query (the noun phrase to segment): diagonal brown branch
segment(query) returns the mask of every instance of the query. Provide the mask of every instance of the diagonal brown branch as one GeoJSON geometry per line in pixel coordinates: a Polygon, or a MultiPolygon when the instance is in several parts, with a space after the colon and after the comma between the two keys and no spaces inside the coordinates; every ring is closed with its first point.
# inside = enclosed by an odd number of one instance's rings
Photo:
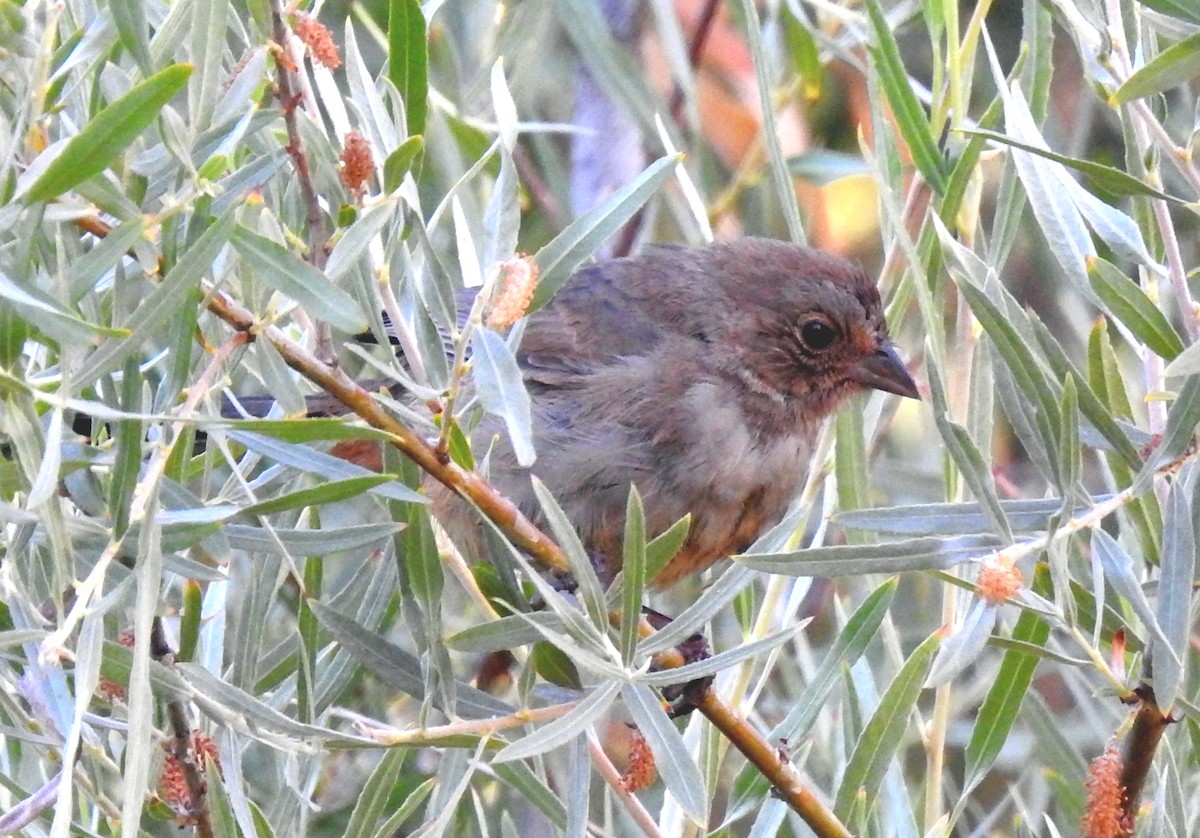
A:
{"type": "MultiPolygon", "coordinates": [[[[568,561],[559,547],[481,477],[463,469],[384,410],[371,394],[339,370],[322,363],[312,353],[290,340],[275,326],[260,326],[248,310],[221,292],[210,290],[208,309],[235,329],[269,341],[287,364],[330,394],[373,427],[391,434],[391,445],[456,494],[472,502],[518,546],[539,561],[557,570],[569,571],[568,561]]],[[[849,838],[850,834],[787,761],[780,758],[777,750],[714,692],[707,688],[696,702],[696,707],[742,752],[775,787],[778,794],[809,824],[819,838],[849,838]]],[[[659,669],[675,668],[685,663],[679,653],[669,652],[655,658],[659,669]]]]}

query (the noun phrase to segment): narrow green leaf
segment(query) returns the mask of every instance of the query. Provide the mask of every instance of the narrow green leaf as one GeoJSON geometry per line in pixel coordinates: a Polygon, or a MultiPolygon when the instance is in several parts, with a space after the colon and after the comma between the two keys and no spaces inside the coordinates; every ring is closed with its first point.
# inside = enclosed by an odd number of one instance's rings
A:
{"type": "MultiPolygon", "coordinates": [[[[1128,601],[1132,609],[1153,636],[1152,645],[1157,649],[1177,658],[1176,649],[1166,637],[1146,596],[1135,568],[1135,560],[1114,538],[1099,528],[1092,531],[1091,545],[1103,568],[1105,580],[1128,601]]],[[[1175,660],[1176,666],[1181,666],[1181,661],[1175,660]]]]}
{"type": "Polygon", "coordinates": [[[118,225],[84,255],[65,266],[64,278],[71,304],[75,305],[111,270],[125,258],[127,253],[146,236],[146,217],[139,216],[118,225]]]}
{"type": "Polygon", "coordinates": [[[537,675],[549,683],[570,689],[583,690],[583,685],[579,672],[572,659],[566,652],[545,641],[540,641],[534,644],[529,657],[536,670],[537,675]]]}
{"type": "Polygon", "coordinates": [[[639,639],[638,630],[642,607],[642,597],[646,580],[646,548],[645,517],[640,495],[632,484],[627,502],[622,565],[623,592],[620,627],[620,650],[623,662],[628,666],[632,664],[639,639]]]}
{"type": "Polygon", "coordinates": [[[541,623],[546,631],[562,633],[565,629],[562,621],[550,612],[541,611],[524,614],[520,616],[511,615],[467,628],[443,639],[448,648],[480,655],[534,643],[542,636],[532,623],[541,623]]]}
{"type": "Polygon", "coordinates": [[[367,330],[367,322],[354,298],[336,286],[320,271],[278,243],[238,226],[233,231],[231,241],[245,265],[270,287],[292,298],[302,305],[311,316],[323,319],[339,330],[355,335],[367,330]]]}
{"type": "Polygon", "coordinates": [[[1169,16],[1200,25],[1200,9],[1192,4],[1191,0],[1141,0],[1141,5],[1169,16]]]}
{"type": "MultiPolygon", "coordinates": [[[[562,789],[556,779],[550,779],[536,772],[524,763],[518,762],[510,762],[491,766],[497,777],[518,792],[527,802],[531,803],[548,818],[555,827],[562,829],[566,824],[567,815],[566,805],[574,805],[574,800],[560,797],[562,789]]],[[[585,769],[578,772],[586,777],[590,772],[585,769]]]]}
{"type": "Polygon", "coordinates": [[[1076,390],[1079,409],[1112,448],[1113,452],[1131,468],[1140,468],[1142,458],[1129,433],[1117,421],[1115,411],[1104,403],[1091,384],[1075,366],[1061,345],[1041,319],[1031,317],[1029,322],[1033,329],[1039,345],[1043,350],[1045,359],[1055,379],[1061,381],[1071,380],[1076,390]]]}
{"type": "Polygon", "coordinates": [[[1161,311],[1149,298],[1142,289],[1115,266],[1102,258],[1096,257],[1088,261],[1088,277],[1095,292],[1111,313],[1157,354],[1169,362],[1183,351],[1183,345],[1178,335],[1161,311]]]}
{"type": "Polygon", "coordinates": [[[533,488],[550,528],[551,533],[567,555],[576,586],[576,594],[583,604],[594,628],[593,635],[598,639],[600,633],[607,628],[608,618],[606,601],[597,571],[573,524],[567,514],[542,481],[536,477],[531,477],[533,488]]]}
{"type": "Polygon", "coordinates": [[[877,0],[868,0],[866,5],[876,45],[868,48],[874,60],[874,65],[901,134],[908,145],[914,163],[925,179],[938,194],[944,194],[946,187],[945,161],[931,132],[929,119],[912,89],[895,36],[877,0]]]}
{"type": "Polygon", "coordinates": [[[808,680],[801,698],[791,709],[788,714],[770,733],[768,741],[795,740],[806,735],[822,709],[827,698],[844,670],[855,663],[875,636],[894,598],[898,585],[898,577],[892,577],[875,589],[858,607],[845,624],[817,670],[808,680]]]}
{"type": "Polygon", "coordinates": [[[347,838],[370,838],[374,833],[375,828],[386,810],[408,753],[407,749],[396,748],[386,751],[363,785],[343,834],[347,838]]]}
{"type": "MultiPolygon", "coordinates": [[[[1005,654],[986,698],[976,715],[976,722],[966,749],[966,774],[968,786],[973,786],[990,768],[1005,742],[1015,722],[1023,700],[1030,686],[1039,658],[1023,651],[1009,650],[1005,654]]],[[[1038,647],[1043,647],[1049,638],[1050,627],[1047,622],[1027,609],[1021,613],[1013,630],[1012,639],[1038,647]]],[[[1040,565],[1035,576],[1034,591],[1044,594],[1049,591],[1049,575],[1045,565],[1040,565]]]]}
{"type": "Polygon", "coordinates": [[[1057,153],[1047,148],[1022,141],[998,132],[987,130],[958,129],[960,133],[1001,143],[1062,164],[1083,174],[1097,187],[1115,196],[1130,197],[1150,197],[1185,206],[1186,201],[1156,189],[1141,179],[1135,177],[1122,170],[1089,160],[1074,158],[1057,153]]]}
{"type": "Polygon", "coordinates": [[[368,426],[352,424],[344,418],[324,417],[306,417],[302,419],[293,418],[281,419],[222,419],[203,422],[203,427],[226,427],[231,434],[261,434],[283,443],[295,444],[328,441],[367,440],[385,443],[391,438],[386,432],[368,426]]]}
{"type": "Polygon", "coordinates": [[[666,530],[646,544],[645,571],[645,581],[651,581],[664,569],[683,546],[690,531],[691,517],[688,515],[675,522],[666,530]]]}
{"type": "Polygon", "coordinates": [[[931,368],[928,378],[934,405],[935,422],[948,452],[973,495],[979,500],[981,509],[987,515],[989,528],[1006,542],[1011,542],[1013,534],[998,497],[990,470],[981,453],[967,430],[950,418],[948,405],[943,388],[941,376],[937,369],[931,368]]]}
{"type": "Polygon", "coordinates": [[[352,736],[330,729],[300,723],[246,691],[224,681],[197,663],[179,663],[176,668],[184,686],[184,697],[191,699],[202,712],[222,724],[227,724],[234,718],[251,729],[280,734],[298,739],[340,743],[357,747],[376,745],[375,741],[352,736]]]}
{"type": "Polygon", "coordinates": [[[648,686],[663,687],[688,683],[696,679],[711,676],[740,663],[766,654],[778,647],[796,639],[797,633],[803,629],[805,624],[786,626],[764,637],[738,645],[710,657],[690,662],[680,667],[647,673],[639,676],[637,682],[648,686]]]}
{"type": "Polygon", "coordinates": [[[948,683],[968,666],[978,662],[978,656],[983,650],[996,624],[997,607],[981,599],[975,599],[962,622],[940,647],[924,684],[928,688],[935,688],[948,683]]]}
{"type": "MultiPolygon", "coordinates": [[[[864,430],[863,404],[860,399],[839,412],[835,420],[835,455],[834,464],[839,508],[847,510],[861,508],[869,504],[869,490],[867,482],[866,464],[867,458],[864,430]]],[[[860,542],[864,540],[863,536],[858,534],[849,536],[850,542],[860,542]]]]}
{"type": "Polygon", "coordinates": [[[859,800],[865,795],[864,806],[869,809],[880,790],[884,776],[897,750],[906,739],[904,734],[920,694],[934,655],[941,642],[941,632],[934,632],[910,656],[884,692],[876,709],[860,735],[849,758],[834,804],[834,813],[844,820],[859,800]]]}
{"type": "Polygon", "coordinates": [[[322,506],[357,496],[374,487],[393,479],[392,475],[369,475],[327,482],[247,506],[242,512],[249,515],[268,515],[291,509],[322,506]]]}
{"type": "Polygon", "coordinates": [[[1135,99],[1155,94],[1184,83],[1200,74],[1200,33],[1196,33],[1176,43],[1164,50],[1130,76],[1110,98],[1111,105],[1122,105],[1135,99]]]}
{"type": "Polygon", "coordinates": [[[178,312],[180,299],[198,287],[201,277],[211,272],[213,262],[227,242],[234,223],[234,215],[232,211],[213,221],[193,245],[180,255],[175,264],[123,324],[130,332],[124,339],[109,341],[96,350],[75,373],[79,381],[91,381],[119,368],[127,357],[139,353],[147,338],[162,329],[178,312]]]}
{"type": "MultiPolygon", "coordinates": [[[[112,522],[114,539],[123,537],[129,525],[129,505],[138,480],[142,454],[143,426],[136,418],[118,421],[115,436],[117,451],[109,488],[108,504],[112,522]]],[[[124,365],[120,400],[122,410],[129,413],[139,413],[141,405],[141,392],[143,381],[136,358],[129,357],[124,365]]]]}
{"type": "Polygon", "coordinates": [[[1025,396],[1035,409],[1034,416],[1038,432],[1047,451],[1057,450],[1055,431],[1060,421],[1057,399],[1029,345],[1009,319],[987,295],[968,281],[960,281],[958,285],[976,317],[993,341],[1009,372],[1025,396]]]}
{"type": "Polygon", "coordinates": [[[782,21],[786,48],[793,67],[802,82],[801,92],[805,100],[811,103],[819,99],[822,91],[824,70],[817,41],[810,29],[797,17],[793,6],[785,4],[780,7],[780,17],[782,21]]]}
{"type": "Polygon", "coordinates": [[[535,258],[540,271],[538,286],[528,310],[529,314],[547,303],[580,264],[592,255],[602,243],[626,223],[674,172],[674,168],[681,160],[680,155],[669,155],[658,159],[648,167],[633,181],[578,218],[538,251],[535,258]]]}
{"type": "Polygon", "coordinates": [[[191,39],[191,57],[198,67],[196,82],[189,91],[191,123],[197,130],[204,130],[210,127],[218,98],[227,79],[222,67],[225,49],[227,19],[231,0],[209,0],[203,3],[192,4],[191,39]]]}
{"type": "Polygon", "coordinates": [[[206,782],[207,802],[210,812],[213,835],[217,838],[240,838],[242,832],[238,829],[236,817],[226,785],[218,764],[210,755],[204,755],[204,774],[206,782]]]}
{"type": "Polygon", "coordinates": [[[1061,479],[1061,488],[1064,499],[1064,515],[1070,514],[1068,504],[1074,502],[1076,485],[1079,479],[1082,467],[1077,392],[1074,377],[1067,377],[1064,382],[1062,399],[1061,420],[1059,432],[1059,448],[1057,456],[1057,464],[1061,479]]]}
{"type": "Polygon", "coordinates": [[[117,28],[120,43],[134,58],[142,74],[148,76],[152,73],[153,65],[150,54],[148,27],[144,12],[144,3],[139,0],[111,0],[109,8],[117,28]]]}
{"type": "Polygon", "coordinates": [[[388,77],[400,93],[405,107],[406,126],[409,137],[424,134],[427,110],[428,88],[427,74],[428,68],[426,21],[418,0],[390,0],[388,24],[388,77]]]}
{"type": "Polygon", "coordinates": [[[315,529],[262,528],[240,524],[228,524],[222,531],[232,547],[253,552],[279,553],[284,550],[298,557],[320,556],[337,552],[373,548],[404,528],[404,523],[384,522],[315,529]]]}
{"type": "Polygon", "coordinates": [[[389,193],[394,191],[400,187],[406,174],[419,166],[424,149],[424,142],[423,137],[418,135],[409,137],[396,148],[385,160],[383,169],[384,191],[389,193]]]}
{"type": "Polygon", "coordinates": [[[127,329],[111,328],[92,323],[62,305],[58,300],[34,287],[24,286],[0,271],[0,299],[8,301],[3,307],[9,317],[34,327],[47,336],[65,343],[86,345],[98,342],[100,337],[122,338],[130,334],[127,329]]]}
{"type": "Polygon", "coordinates": [[[190,64],[174,64],[148,78],[108,105],[71,138],[61,152],[43,171],[23,197],[27,203],[50,200],[107,169],[140,135],[154,120],[163,107],[183,88],[192,72],[190,64]]]}
{"type": "Polygon", "coordinates": [[[1132,412],[1121,374],[1117,364],[1116,355],[1104,319],[1099,318],[1089,334],[1088,365],[1088,376],[1089,382],[1099,398],[1114,416],[1129,421],[1132,417],[1132,412]]]}

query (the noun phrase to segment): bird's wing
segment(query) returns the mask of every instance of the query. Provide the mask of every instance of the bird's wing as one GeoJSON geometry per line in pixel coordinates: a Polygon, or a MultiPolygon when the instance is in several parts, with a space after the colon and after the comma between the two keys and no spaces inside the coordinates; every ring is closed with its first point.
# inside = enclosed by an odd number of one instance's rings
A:
{"type": "Polygon", "coordinates": [[[570,387],[591,372],[626,358],[642,356],[650,352],[661,339],[662,329],[644,305],[631,296],[629,287],[614,270],[611,263],[604,271],[595,266],[579,270],[547,305],[529,317],[518,352],[518,358],[530,386],[550,389],[570,387]]]}

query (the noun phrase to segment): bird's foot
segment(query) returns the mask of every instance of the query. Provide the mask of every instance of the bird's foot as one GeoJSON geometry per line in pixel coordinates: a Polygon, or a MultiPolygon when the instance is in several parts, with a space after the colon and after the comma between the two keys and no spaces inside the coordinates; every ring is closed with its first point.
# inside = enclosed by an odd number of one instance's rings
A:
{"type": "MultiPolygon", "coordinates": [[[[698,707],[711,687],[714,679],[712,674],[683,683],[670,685],[662,690],[663,699],[668,703],[667,711],[669,718],[678,718],[686,716],[698,707]]],[[[708,640],[701,632],[691,636],[676,647],[676,651],[681,655],[684,665],[701,661],[711,657],[708,640]]],[[[646,614],[651,623],[655,623],[654,617],[663,617],[656,612],[646,614]]]]}

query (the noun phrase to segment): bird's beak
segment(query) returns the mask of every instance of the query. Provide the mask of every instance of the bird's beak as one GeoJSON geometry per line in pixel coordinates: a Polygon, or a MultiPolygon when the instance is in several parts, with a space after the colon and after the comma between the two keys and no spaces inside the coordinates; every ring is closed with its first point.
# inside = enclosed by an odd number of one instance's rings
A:
{"type": "Polygon", "coordinates": [[[909,398],[920,399],[916,384],[895,349],[890,342],[883,341],[875,355],[866,358],[855,365],[852,374],[854,380],[865,387],[872,388],[909,398]]]}

